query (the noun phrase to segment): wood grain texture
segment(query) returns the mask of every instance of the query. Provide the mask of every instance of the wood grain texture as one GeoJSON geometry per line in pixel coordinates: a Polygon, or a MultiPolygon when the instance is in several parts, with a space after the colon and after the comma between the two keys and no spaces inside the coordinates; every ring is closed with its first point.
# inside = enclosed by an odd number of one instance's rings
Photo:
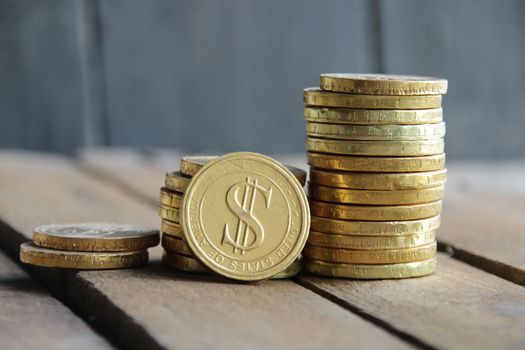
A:
{"type": "Polygon", "coordinates": [[[436,273],[428,277],[402,280],[388,280],[364,282],[330,279],[307,276],[300,277],[301,283],[343,305],[362,310],[373,317],[381,319],[395,329],[410,333],[431,347],[449,349],[464,349],[467,343],[469,348],[482,349],[516,349],[525,347],[525,289],[517,285],[440,254],[436,273]]]}
{"type": "MultiPolygon", "coordinates": [[[[361,348],[406,348],[411,346],[329,301],[290,281],[273,281],[257,284],[235,284],[219,279],[203,279],[165,269],[159,264],[161,248],[151,249],[152,262],[148,267],[127,270],[75,272],[38,269],[33,273],[53,288],[57,289],[77,311],[118,345],[127,348],[248,348],[315,348],[324,347],[346,349],[349,343],[361,348]]],[[[4,223],[0,242],[12,252],[16,252],[18,243],[30,237],[32,228],[38,225],[53,222],[98,221],[102,220],[156,226],[160,223],[154,206],[138,202],[110,184],[104,184],[87,176],[62,158],[41,155],[4,152],[0,154],[0,181],[2,185],[0,199],[1,218],[4,223]]]]}
{"type": "Polygon", "coordinates": [[[60,302],[52,297],[4,254],[0,251],[0,344],[3,349],[33,349],[37,350],[76,349],[111,349],[110,345],[60,302]]]}

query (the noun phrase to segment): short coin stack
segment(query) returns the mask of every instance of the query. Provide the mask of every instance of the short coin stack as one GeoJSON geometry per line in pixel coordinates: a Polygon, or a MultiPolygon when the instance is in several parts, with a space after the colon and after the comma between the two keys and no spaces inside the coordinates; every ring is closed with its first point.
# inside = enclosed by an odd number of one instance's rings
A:
{"type": "MultiPolygon", "coordinates": [[[[162,245],[165,251],[163,255],[163,262],[165,266],[188,272],[208,274],[212,272],[204,266],[194,254],[185,240],[184,232],[180,222],[180,212],[182,205],[185,191],[188,187],[193,176],[207,163],[218,156],[186,156],[181,159],[179,171],[167,172],[165,179],[165,186],[160,189],[160,197],[159,214],[161,218],[162,245]]],[[[289,278],[294,276],[299,272],[301,265],[299,261],[296,261],[283,271],[271,278],[276,279],[289,278]]],[[[287,168],[291,171],[304,187],[306,180],[306,172],[300,169],[288,166],[287,168]]]]}
{"type": "Polygon", "coordinates": [[[56,224],[37,227],[34,231],[31,243],[23,243],[20,248],[20,260],[25,263],[39,266],[78,269],[105,269],[126,268],[145,264],[148,260],[148,248],[159,244],[159,231],[138,226],[101,223],[86,223],[84,224],[56,224]]]}
{"type": "Polygon", "coordinates": [[[447,81],[442,79],[409,76],[342,74],[322,74],[320,88],[309,88],[304,91],[306,129],[308,136],[306,144],[308,163],[311,167],[308,193],[312,218],[309,239],[304,251],[306,271],[317,274],[338,277],[369,279],[415,277],[433,273],[436,265],[436,248],[435,233],[440,224],[441,200],[443,196],[446,177],[444,146],[445,125],[442,120],[441,95],[446,93],[447,81]]]}

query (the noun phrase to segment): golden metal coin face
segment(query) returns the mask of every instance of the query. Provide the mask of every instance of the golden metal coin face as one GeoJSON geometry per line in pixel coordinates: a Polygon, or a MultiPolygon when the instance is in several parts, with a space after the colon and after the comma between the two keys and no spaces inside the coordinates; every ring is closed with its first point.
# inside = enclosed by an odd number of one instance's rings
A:
{"type": "Polygon", "coordinates": [[[39,247],[31,243],[23,243],[20,247],[20,260],[25,263],[39,266],[75,269],[109,269],[126,268],[145,264],[148,260],[148,254],[147,250],[124,252],[88,252],[70,251],[51,249],[39,247]]]}
{"type": "Polygon", "coordinates": [[[419,172],[443,169],[445,165],[445,153],[431,156],[411,157],[370,157],[348,156],[336,155],[308,152],[307,157],[308,164],[312,167],[331,170],[335,170],[361,172],[419,172]]]}
{"type": "Polygon", "coordinates": [[[349,264],[342,264],[325,262],[313,259],[305,259],[303,262],[304,269],[310,273],[330,277],[361,279],[392,279],[418,277],[428,275],[434,272],[436,268],[437,259],[433,258],[426,261],[405,263],[395,264],[377,265],[349,264]]]}
{"type": "Polygon", "coordinates": [[[183,174],[179,171],[174,171],[176,172],[172,172],[166,173],[165,182],[166,187],[171,190],[179,192],[185,192],[185,191],[189,185],[191,179],[192,178],[183,174]]]}
{"type": "Polygon", "coordinates": [[[106,223],[81,223],[79,224],[60,224],[44,225],[36,228],[33,233],[33,243],[41,247],[74,251],[98,252],[109,251],[113,252],[120,251],[130,251],[143,250],[158,245],[159,241],[159,231],[135,225],[130,225],[106,223]]]}
{"type": "Polygon", "coordinates": [[[239,152],[222,156],[210,162],[194,176],[184,197],[182,213],[182,224],[187,242],[195,255],[208,267],[221,275],[238,280],[260,280],[270,278],[290,265],[299,255],[307,239],[310,222],[310,216],[305,193],[297,179],[281,164],[268,157],[256,153],[239,152]]]}
{"type": "Polygon", "coordinates": [[[380,250],[353,250],[318,247],[307,245],[303,251],[305,257],[317,260],[336,263],[361,264],[386,264],[407,263],[417,261],[423,261],[432,259],[436,257],[437,242],[436,242],[427,245],[413,248],[380,250]]]}
{"type": "Polygon", "coordinates": [[[354,205],[330,203],[310,200],[310,208],[312,215],[347,220],[385,221],[401,221],[422,219],[431,217],[441,214],[442,202],[440,201],[429,203],[412,205],[390,206],[376,206],[354,205]]]}
{"type": "Polygon", "coordinates": [[[432,109],[441,107],[441,95],[400,96],[376,95],[350,94],[324,91],[318,88],[308,88],[303,91],[304,103],[309,106],[335,107],[350,108],[377,109],[406,109],[410,110],[417,109],[432,109]]]}
{"type": "Polygon", "coordinates": [[[326,139],[307,137],[306,144],[307,151],[334,154],[372,156],[397,156],[401,157],[412,156],[425,156],[442,154],[444,151],[444,139],[417,141],[373,141],[351,140],[342,140],[326,139]]]}
{"type": "Polygon", "coordinates": [[[194,176],[205,164],[219,156],[195,155],[197,156],[189,155],[191,156],[186,156],[181,159],[180,164],[180,170],[182,174],[189,176],[194,176]]]}
{"type": "Polygon", "coordinates": [[[345,235],[374,236],[393,236],[419,234],[437,230],[440,225],[440,215],[428,218],[416,220],[404,221],[386,221],[382,222],[366,221],[351,221],[315,216],[311,216],[311,230],[332,234],[345,235]]]}
{"type": "Polygon", "coordinates": [[[309,122],[336,124],[376,125],[400,125],[423,124],[430,124],[442,122],[443,118],[443,113],[442,108],[414,110],[391,110],[338,108],[308,107],[304,107],[304,119],[309,122]]]}
{"type": "Polygon", "coordinates": [[[171,221],[169,222],[179,223],[180,221],[180,211],[178,208],[166,206],[161,204],[159,207],[159,216],[164,220],[171,221]]]}
{"type": "Polygon", "coordinates": [[[166,187],[162,187],[160,190],[160,203],[167,206],[171,207],[180,208],[182,205],[183,193],[174,191],[171,190],[166,187]]]}
{"type": "Polygon", "coordinates": [[[360,190],[336,188],[317,185],[310,183],[308,187],[308,196],[313,199],[321,201],[348,204],[383,205],[394,205],[417,204],[439,201],[444,197],[444,186],[439,186],[430,188],[410,190],[392,190],[388,191],[382,190],[360,190]]]}
{"type": "Polygon", "coordinates": [[[162,233],[168,235],[179,238],[184,238],[184,233],[182,228],[179,223],[177,223],[162,219],[161,221],[161,225],[160,229],[162,233]]]}
{"type": "Polygon", "coordinates": [[[166,251],[171,253],[175,253],[188,256],[193,256],[193,254],[191,250],[187,244],[183,239],[175,238],[168,235],[163,235],[162,238],[162,246],[166,251]]]}
{"type": "Polygon", "coordinates": [[[316,169],[311,169],[310,174],[310,182],[315,184],[332,187],[341,188],[381,190],[407,190],[414,189],[414,190],[440,186],[445,184],[447,177],[447,170],[445,169],[428,172],[408,173],[362,173],[340,172],[316,169]]]}
{"type": "Polygon", "coordinates": [[[210,273],[209,269],[207,269],[204,265],[194,258],[185,256],[179,254],[169,253],[165,252],[162,257],[162,261],[164,266],[184,271],[193,273],[206,274],[210,273]]]}
{"type": "Polygon", "coordinates": [[[358,94],[391,95],[423,95],[446,94],[448,83],[446,79],[442,79],[431,77],[426,77],[403,75],[369,74],[327,73],[329,74],[321,74],[320,81],[320,87],[324,90],[347,93],[358,94]]]}
{"type": "Polygon", "coordinates": [[[398,236],[360,236],[340,235],[330,234],[314,231],[310,231],[308,241],[308,245],[330,248],[342,249],[365,250],[375,250],[400,249],[416,247],[430,244],[435,241],[435,231],[426,232],[417,234],[398,236]]]}
{"type": "Polygon", "coordinates": [[[440,139],[444,137],[446,131],[444,122],[434,124],[412,125],[382,125],[378,126],[358,125],[332,124],[317,123],[307,122],[306,127],[307,135],[315,137],[337,139],[360,140],[397,141],[415,141],[440,139]]]}

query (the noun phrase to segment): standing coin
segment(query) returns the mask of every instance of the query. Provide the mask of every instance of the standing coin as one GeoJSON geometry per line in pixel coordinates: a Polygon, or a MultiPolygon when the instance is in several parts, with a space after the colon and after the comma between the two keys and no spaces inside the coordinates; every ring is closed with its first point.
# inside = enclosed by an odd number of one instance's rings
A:
{"type": "Polygon", "coordinates": [[[424,156],[440,154],[444,152],[444,143],[443,139],[419,141],[377,141],[345,140],[324,139],[307,137],[306,148],[309,151],[324,153],[351,155],[378,156],[397,156],[401,157],[410,156],[424,156]]]}
{"type": "Polygon", "coordinates": [[[51,249],[39,247],[31,243],[23,243],[20,247],[20,260],[25,263],[39,266],[75,269],[109,269],[126,268],[145,264],[148,260],[148,254],[147,250],[124,252],[90,252],[70,251],[51,249]]]}
{"type": "Polygon", "coordinates": [[[370,157],[348,156],[336,155],[308,152],[307,155],[308,164],[312,167],[333,170],[361,172],[419,172],[443,169],[445,162],[445,153],[430,156],[412,157],[370,157]]]}
{"type": "Polygon", "coordinates": [[[304,90],[304,104],[311,106],[335,107],[352,108],[375,109],[429,109],[441,107],[441,95],[400,96],[353,94],[349,94],[323,91],[317,88],[308,88],[304,90]]]}
{"type": "Polygon", "coordinates": [[[310,209],[313,215],[338,219],[349,220],[384,221],[400,221],[421,219],[435,216],[441,213],[442,206],[442,202],[440,201],[422,204],[410,205],[386,206],[373,206],[355,205],[337,204],[310,200],[310,209]]]}
{"type": "Polygon", "coordinates": [[[306,196],[298,180],[283,165],[268,157],[254,153],[240,152],[222,156],[208,163],[193,178],[185,194],[182,209],[182,223],[186,240],[192,251],[207,267],[224,276],[240,280],[260,280],[272,277],[290,265],[299,255],[306,242],[309,230],[310,216],[306,196]]]}
{"type": "Polygon", "coordinates": [[[351,74],[330,73],[326,74],[321,74],[320,81],[320,87],[324,90],[346,93],[357,94],[388,95],[423,95],[446,94],[448,83],[446,79],[442,79],[431,77],[426,77],[402,75],[372,74],[351,74]]]}
{"type": "Polygon", "coordinates": [[[306,127],[307,134],[310,136],[323,138],[357,140],[398,141],[418,141],[425,140],[440,139],[445,136],[445,122],[433,124],[411,125],[382,125],[378,126],[358,125],[332,124],[317,123],[307,122],[306,127]]]}
{"type": "Polygon", "coordinates": [[[437,259],[433,258],[426,261],[403,263],[397,264],[375,265],[351,264],[344,264],[332,263],[311,259],[305,259],[303,264],[306,271],[314,274],[331,277],[362,279],[392,279],[418,277],[428,275],[435,271],[437,259]]]}
{"type": "Polygon", "coordinates": [[[166,187],[171,190],[179,192],[185,192],[185,191],[189,185],[191,179],[192,178],[183,174],[179,171],[174,171],[176,172],[172,172],[166,173],[165,182],[166,187]]]}
{"type": "Polygon", "coordinates": [[[339,124],[376,125],[400,125],[423,124],[430,124],[442,122],[443,118],[443,112],[441,108],[413,110],[398,110],[361,109],[341,108],[304,107],[304,119],[308,122],[339,124]]]}
{"type": "Polygon", "coordinates": [[[358,189],[389,190],[398,190],[421,189],[445,185],[447,177],[447,170],[445,169],[428,172],[408,173],[362,173],[340,172],[315,169],[311,169],[310,174],[310,179],[311,183],[332,187],[358,189]]]}
{"type": "Polygon", "coordinates": [[[100,252],[109,251],[113,252],[122,251],[132,251],[143,250],[158,245],[159,241],[159,234],[158,230],[132,225],[115,224],[105,223],[85,223],[81,224],[56,224],[40,226],[35,229],[33,233],[33,243],[38,246],[43,247],[61,250],[78,251],[96,251],[100,252]]]}

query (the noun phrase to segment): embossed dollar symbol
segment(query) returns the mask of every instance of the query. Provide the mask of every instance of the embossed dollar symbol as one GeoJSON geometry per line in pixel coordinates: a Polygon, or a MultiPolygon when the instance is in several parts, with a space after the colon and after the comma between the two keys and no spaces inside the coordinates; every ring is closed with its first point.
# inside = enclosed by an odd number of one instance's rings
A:
{"type": "Polygon", "coordinates": [[[227,204],[229,208],[238,218],[238,222],[235,237],[232,237],[229,228],[228,223],[225,224],[224,229],[222,244],[230,244],[233,248],[233,252],[237,254],[243,254],[248,250],[254,249],[264,241],[264,227],[253,213],[258,191],[262,194],[267,210],[270,206],[272,193],[272,187],[266,189],[259,185],[257,179],[252,180],[249,176],[245,182],[239,182],[230,187],[227,193],[226,198],[227,204]]]}

